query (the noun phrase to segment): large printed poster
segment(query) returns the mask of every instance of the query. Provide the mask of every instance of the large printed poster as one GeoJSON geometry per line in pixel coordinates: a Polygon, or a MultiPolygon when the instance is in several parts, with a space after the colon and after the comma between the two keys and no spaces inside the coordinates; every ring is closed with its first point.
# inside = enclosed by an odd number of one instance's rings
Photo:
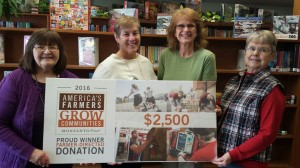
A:
{"type": "Polygon", "coordinates": [[[116,161],[120,162],[153,161],[167,162],[186,161],[212,161],[216,156],[216,127],[215,100],[216,86],[214,81],[194,81],[123,81],[117,81],[116,86],[116,115],[118,142],[116,156],[116,161]]]}
{"type": "Polygon", "coordinates": [[[50,163],[93,163],[117,161],[118,162],[144,162],[158,161],[162,162],[191,161],[200,161],[204,162],[213,160],[216,156],[216,116],[215,112],[216,96],[215,97],[216,90],[215,81],[142,81],[71,79],[47,79],[46,90],[46,99],[44,149],[49,153],[50,163]]]}
{"type": "Polygon", "coordinates": [[[115,109],[113,96],[115,93],[115,81],[104,81],[106,82],[83,79],[55,79],[47,78],[46,83],[45,116],[43,150],[46,151],[50,159],[50,163],[85,163],[108,162],[114,161],[114,150],[115,114],[115,109]]]}

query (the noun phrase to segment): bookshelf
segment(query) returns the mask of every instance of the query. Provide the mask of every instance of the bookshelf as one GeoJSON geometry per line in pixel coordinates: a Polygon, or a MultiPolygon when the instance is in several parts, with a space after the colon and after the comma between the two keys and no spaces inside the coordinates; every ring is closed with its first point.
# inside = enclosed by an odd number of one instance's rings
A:
{"type": "MultiPolygon", "coordinates": [[[[277,137],[274,143],[273,148],[272,160],[269,167],[278,168],[285,168],[300,167],[300,163],[296,161],[300,156],[300,135],[296,133],[300,131],[300,74],[300,73],[286,72],[274,72],[273,74],[284,84],[287,92],[296,95],[296,100],[295,105],[288,105],[283,115],[282,126],[288,131],[287,135],[277,137]]],[[[5,43],[5,64],[0,64],[0,79],[3,79],[3,72],[9,70],[15,70],[18,66],[18,62],[23,53],[23,39],[24,35],[28,35],[38,28],[46,27],[49,28],[49,14],[23,14],[17,18],[13,17],[11,21],[22,21],[31,22],[32,28],[0,28],[0,33],[4,35],[5,43]]],[[[83,31],[55,30],[60,34],[64,41],[68,55],[68,64],[67,69],[73,72],[82,78],[88,78],[88,74],[94,71],[96,67],[84,66],[78,66],[78,37],[85,36],[99,37],[99,62],[103,61],[109,55],[118,51],[118,47],[113,36],[113,33],[109,32],[83,31]]],[[[230,77],[234,76],[239,72],[235,69],[238,50],[245,48],[245,39],[240,39],[216,37],[208,37],[209,44],[208,49],[215,53],[218,72],[217,91],[222,91],[226,83],[230,77]]],[[[165,35],[143,34],[141,38],[141,46],[166,46],[167,42],[165,35]]],[[[300,40],[295,40],[291,41],[287,40],[278,40],[278,49],[291,48],[289,47],[296,44],[300,44],[300,40]]],[[[230,23],[208,23],[207,26],[222,27],[228,28],[233,25],[230,23]]],[[[92,18],[92,23],[102,25],[107,24],[108,19],[98,18],[92,18]]],[[[141,20],[141,25],[155,25],[156,21],[141,20]]],[[[217,167],[210,163],[205,163],[205,167],[217,167]]],[[[151,166],[159,167],[160,163],[152,163],[151,166]]]]}

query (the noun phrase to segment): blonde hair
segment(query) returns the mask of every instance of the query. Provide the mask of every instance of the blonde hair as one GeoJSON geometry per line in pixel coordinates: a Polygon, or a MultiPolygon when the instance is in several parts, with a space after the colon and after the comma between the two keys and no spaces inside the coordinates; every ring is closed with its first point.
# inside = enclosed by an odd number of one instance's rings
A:
{"type": "Polygon", "coordinates": [[[184,18],[189,21],[193,22],[196,26],[196,37],[194,40],[194,50],[197,50],[201,48],[205,48],[207,44],[206,35],[207,34],[203,33],[204,29],[203,23],[200,16],[199,15],[195,10],[188,8],[182,8],[184,9],[179,9],[177,10],[173,13],[172,18],[170,24],[167,29],[167,35],[168,45],[171,50],[175,50],[179,49],[179,43],[178,39],[174,36],[176,32],[176,26],[178,22],[178,20],[184,18]]]}
{"type": "Polygon", "coordinates": [[[120,36],[121,30],[124,28],[130,28],[134,26],[138,26],[139,33],[140,31],[140,23],[139,19],[138,19],[134,17],[123,15],[121,17],[117,19],[115,24],[114,27],[114,31],[117,36],[120,36]]]}

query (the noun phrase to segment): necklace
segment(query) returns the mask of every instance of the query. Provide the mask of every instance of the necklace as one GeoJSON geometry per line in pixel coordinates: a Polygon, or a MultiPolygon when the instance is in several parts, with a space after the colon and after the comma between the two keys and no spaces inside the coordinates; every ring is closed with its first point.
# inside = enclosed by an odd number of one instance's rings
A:
{"type": "MultiPolygon", "coordinates": [[[[140,74],[142,77],[142,79],[146,79],[145,78],[143,74],[143,72],[140,65],[139,61],[139,57],[137,54],[137,58],[134,58],[135,62],[137,62],[139,68],[140,74]]],[[[131,71],[128,64],[126,60],[124,60],[127,68],[130,73],[133,77],[133,80],[140,80],[134,75],[133,71],[131,71]]]]}
{"type": "MultiPolygon", "coordinates": [[[[45,108],[45,106],[44,99],[41,93],[40,93],[39,97],[45,108]]],[[[34,75],[35,77],[35,81],[37,86],[39,87],[39,86],[36,74],[34,75]]]]}

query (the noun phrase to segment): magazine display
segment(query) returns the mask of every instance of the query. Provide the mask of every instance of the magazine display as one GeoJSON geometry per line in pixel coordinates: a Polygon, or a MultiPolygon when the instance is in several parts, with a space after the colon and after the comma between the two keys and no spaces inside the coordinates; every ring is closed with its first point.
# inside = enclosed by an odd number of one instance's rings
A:
{"type": "Polygon", "coordinates": [[[46,82],[46,94],[44,136],[44,144],[43,148],[49,156],[51,163],[84,163],[107,162],[140,162],[159,161],[163,162],[192,161],[208,162],[214,159],[217,155],[216,126],[216,117],[215,113],[216,97],[216,81],[144,81],[110,80],[70,79],[48,78],[46,82]],[[210,145],[201,146],[200,138],[205,136],[209,141],[210,145]],[[134,149],[138,147],[142,149],[138,152],[134,149]],[[181,156],[185,156],[186,160],[182,160],[181,156]]]}

